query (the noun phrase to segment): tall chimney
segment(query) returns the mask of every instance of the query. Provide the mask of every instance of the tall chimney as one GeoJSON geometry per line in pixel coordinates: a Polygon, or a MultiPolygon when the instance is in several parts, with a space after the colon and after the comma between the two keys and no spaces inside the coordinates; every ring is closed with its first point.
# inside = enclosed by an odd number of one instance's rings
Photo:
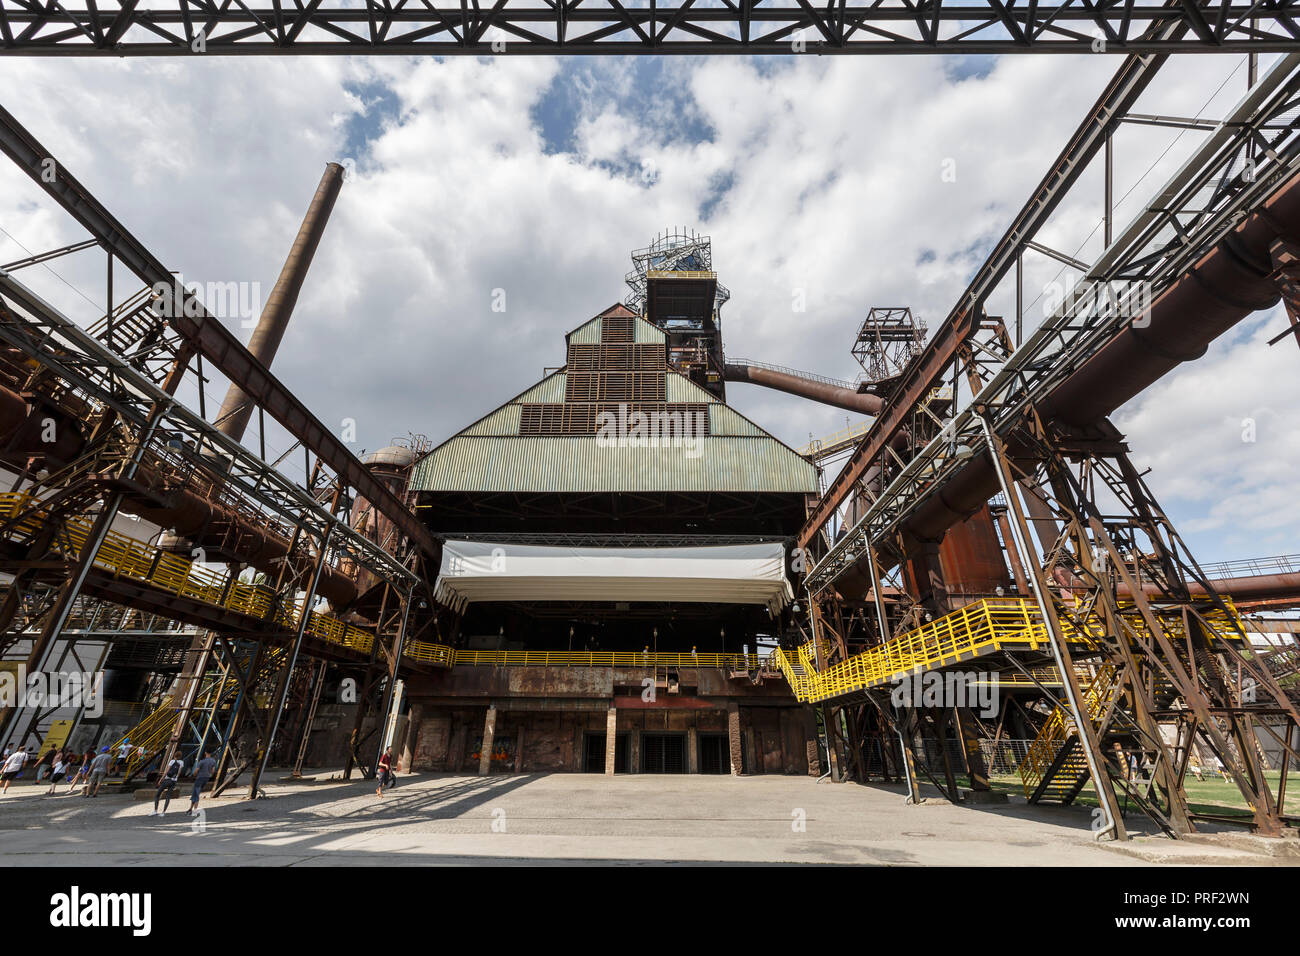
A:
{"type": "MultiPolygon", "coordinates": [[[[299,293],[342,184],[343,168],[339,163],[328,163],[285,263],[261,314],[248,346],[250,353],[265,367],[270,367],[298,298],[299,293]]],[[[242,439],[253,410],[253,403],[239,387],[232,383],[222,404],[217,421],[217,429],[237,442],[242,439]]]]}

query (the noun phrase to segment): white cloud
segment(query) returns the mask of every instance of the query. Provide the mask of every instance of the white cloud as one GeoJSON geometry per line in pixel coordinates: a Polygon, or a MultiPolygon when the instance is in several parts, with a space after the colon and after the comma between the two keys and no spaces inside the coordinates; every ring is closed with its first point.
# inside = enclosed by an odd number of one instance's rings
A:
{"type": "MultiPolygon", "coordinates": [[[[581,68],[552,59],[301,59],[62,61],[6,59],[0,66],[0,82],[24,94],[11,108],[167,265],[196,280],[257,280],[269,291],[325,161],[344,158],[349,132],[362,122],[374,134],[337,206],[274,369],[327,423],[356,418],[362,446],[373,449],[410,429],[441,440],[563,362],[563,333],[624,295],[628,256],[667,224],[696,226],[713,237],[715,266],[734,295],[723,314],[728,353],[845,377],[857,374],[848,350],[858,324],[872,305],[908,305],[935,325],[943,317],[1114,69],[1119,58],[1004,57],[988,75],[952,82],[938,58],[800,58],[759,63],[739,58],[678,60],[661,80],[665,94],[632,111],[619,103],[640,91],[632,60],[584,61],[581,68]],[[550,150],[533,113],[552,86],[577,115],[571,153],[550,150]],[[806,290],[807,312],[791,311],[793,290],[806,290]],[[507,312],[490,310],[496,289],[506,292],[507,312]],[[703,142],[682,135],[695,125],[712,131],[703,142]],[[957,181],[940,176],[951,159],[957,181]],[[706,222],[699,208],[716,199],[706,222]]],[[[1298,451],[1271,391],[1238,360],[1261,349],[1252,338],[1173,377],[1120,417],[1140,457],[1156,467],[1151,481],[1184,528],[1194,519],[1213,522],[1197,533],[1208,558],[1254,553],[1264,545],[1239,533],[1253,502],[1271,498],[1298,451]],[[1255,410],[1261,435],[1247,480],[1224,444],[1204,469],[1189,449],[1189,435],[1215,433],[1255,410]],[[1242,379],[1255,399],[1238,410],[1200,398],[1206,375],[1242,379]]],[[[843,427],[845,413],[744,385],[731,386],[731,403],[792,445],[843,427]]],[[[0,169],[0,224],[36,250],[78,238],[74,226],[8,165],[0,169]]],[[[1174,140],[1178,142],[1144,182],[1154,186],[1197,139],[1170,131],[1135,130],[1117,136],[1116,183],[1121,196],[1174,140]]],[[[1238,61],[1201,57],[1168,66],[1150,109],[1194,113],[1238,61]]],[[[1069,253],[1084,242],[1100,214],[1100,181],[1092,171],[1044,238],[1069,253]]],[[[1270,549],[1291,547],[1300,513],[1279,496],[1270,549]]],[[[96,290],[103,261],[66,260],[55,265],[77,286],[96,290]]],[[[1025,263],[1030,300],[1060,265],[1035,258],[1025,263]]],[[[87,304],[45,275],[42,288],[85,316],[87,304]]],[[[1005,283],[989,306],[1007,316],[1012,299],[1005,283]]],[[[0,260],[23,254],[0,235],[0,260]]],[[[1132,216],[1140,189],[1120,212],[1132,216]]],[[[1240,93],[1235,80],[1219,98],[1240,93]]]]}

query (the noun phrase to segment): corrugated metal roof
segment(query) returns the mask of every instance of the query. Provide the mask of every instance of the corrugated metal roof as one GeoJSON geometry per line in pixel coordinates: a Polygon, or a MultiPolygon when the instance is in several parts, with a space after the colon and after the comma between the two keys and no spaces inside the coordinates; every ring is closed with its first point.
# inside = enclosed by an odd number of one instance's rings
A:
{"type": "Polygon", "coordinates": [[[600,342],[602,326],[602,320],[599,316],[592,319],[570,332],[566,337],[567,341],[571,344],[595,344],[600,342]]]}
{"type": "Polygon", "coordinates": [[[641,318],[635,318],[634,323],[634,343],[654,343],[662,344],[666,342],[666,334],[655,326],[641,318]]]}
{"type": "Polygon", "coordinates": [[[765,431],[725,404],[715,403],[709,406],[709,427],[711,435],[732,436],[753,436],[770,437],[765,431]]]}
{"type": "Polygon", "coordinates": [[[557,372],[548,377],[518,396],[511,401],[518,403],[551,403],[564,401],[567,377],[564,372],[557,372]]]}
{"type": "Polygon", "coordinates": [[[411,486],[414,490],[477,492],[508,491],[567,493],[610,491],[698,492],[712,491],[814,493],[818,490],[815,467],[770,437],[734,437],[712,436],[703,438],[699,457],[691,457],[683,447],[615,447],[601,444],[593,437],[481,437],[461,435],[436,448],[415,467],[411,486]]]}
{"type": "Polygon", "coordinates": [[[462,435],[489,436],[518,435],[520,430],[521,408],[520,404],[509,404],[501,407],[463,431],[462,435]]]}
{"type": "Polygon", "coordinates": [[[717,397],[711,393],[692,382],[687,377],[669,369],[666,380],[666,400],[670,402],[683,402],[698,403],[703,402],[714,403],[718,402],[717,397]]]}

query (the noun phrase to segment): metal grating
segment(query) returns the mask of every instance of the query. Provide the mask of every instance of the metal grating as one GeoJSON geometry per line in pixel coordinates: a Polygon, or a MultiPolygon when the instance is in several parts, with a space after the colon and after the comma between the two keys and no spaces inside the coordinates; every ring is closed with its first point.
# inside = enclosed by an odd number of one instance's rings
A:
{"type": "Polygon", "coordinates": [[[605,372],[592,373],[568,372],[566,384],[565,402],[664,402],[666,389],[664,372],[605,372]]]}
{"type": "Polygon", "coordinates": [[[600,414],[608,412],[621,422],[627,421],[633,413],[640,412],[650,417],[649,425],[654,428],[657,435],[702,437],[710,434],[709,404],[701,403],[635,403],[611,404],[581,403],[522,404],[518,435],[595,435],[601,422],[600,414]]]}
{"type": "Polygon", "coordinates": [[[633,343],[633,320],[632,316],[622,317],[607,316],[603,318],[601,332],[601,339],[603,343],[633,343]]]}
{"type": "MultiPolygon", "coordinates": [[[[661,370],[665,364],[665,351],[662,344],[634,344],[630,342],[631,331],[629,319],[628,344],[570,344],[568,348],[567,368],[570,373],[577,373],[605,371],[620,371],[661,370]]],[[[606,324],[613,320],[605,319],[606,324]]]]}

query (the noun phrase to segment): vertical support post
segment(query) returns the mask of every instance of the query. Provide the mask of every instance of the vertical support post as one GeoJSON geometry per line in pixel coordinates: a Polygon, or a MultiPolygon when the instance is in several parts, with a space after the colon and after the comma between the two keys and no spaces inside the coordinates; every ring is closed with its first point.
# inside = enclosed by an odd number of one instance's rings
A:
{"type": "Polygon", "coordinates": [[[612,704],[607,709],[606,736],[605,766],[604,773],[609,776],[614,775],[616,766],[617,724],[617,710],[612,704]]]}
{"type": "Polygon", "coordinates": [[[741,742],[741,733],[739,709],[738,704],[734,701],[729,701],[727,705],[727,717],[729,756],[732,775],[738,776],[742,774],[743,768],[743,758],[741,742]]]}
{"type": "Polygon", "coordinates": [[[492,750],[494,743],[497,715],[497,709],[495,704],[490,704],[486,712],[480,752],[479,766],[477,772],[479,776],[488,776],[490,772],[492,750]]]}
{"type": "MultiPolygon", "coordinates": [[[[388,662],[388,676],[378,729],[378,745],[376,750],[374,767],[376,767],[386,747],[391,715],[394,706],[400,706],[400,702],[396,698],[397,673],[404,650],[410,611],[414,590],[413,586],[407,593],[403,600],[401,620],[398,633],[393,643],[393,650],[388,662]]],[[[376,641],[380,640],[380,635],[376,633],[376,641]]]]}
{"type": "Polygon", "coordinates": [[[292,678],[293,671],[296,666],[318,586],[325,564],[327,553],[335,525],[331,523],[322,538],[309,587],[305,595],[296,630],[294,642],[286,666],[285,673],[270,721],[270,726],[263,745],[261,757],[250,781],[248,799],[257,799],[259,781],[266,768],[278,729],[292,678]]]}
{"type": "Polygon", "coordinates": [[[1104,248],[1109,248],[1113,238],[1113,156],[1112,131],[1108,130],[1105,136],[1104,145],[1104,248]]]}
{"type": "Polygon", "coordinates": [[[699,774],[698,747],[698,730],[694,725],[687,729],[687,765],[688,773],[693,774],[699,774]]]}
{"type": "Polygon", "coordinates": [[[1023,252],[1017,254],[1015,262],[1016,308],[1015,328],[1016,332],[1015,345],[1017,349],[1023,342],[1024,289],[1023,280],[1023,252]]]}

